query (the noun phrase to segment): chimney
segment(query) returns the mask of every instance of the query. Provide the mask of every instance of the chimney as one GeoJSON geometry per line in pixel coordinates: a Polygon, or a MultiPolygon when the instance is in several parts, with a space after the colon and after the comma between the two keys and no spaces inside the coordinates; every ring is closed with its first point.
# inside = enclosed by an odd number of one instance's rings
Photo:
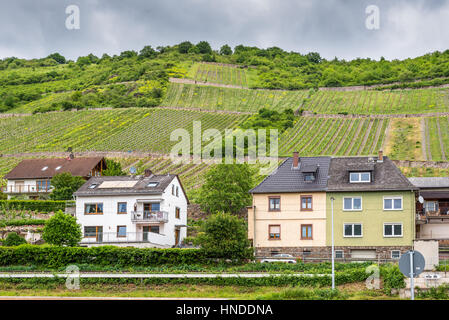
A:
{"type": "Polygon", "coordinates": [[[293,166],[292,164],[293,169],[298,169],[299,163],[299,152],[293,152],[293,166]]]}
{"type": "Polygon", "coordinates": [[[152,171],[149,169],[145,169],[144,172],[144,177],[150,177],[152,175],[152,171]]]}
{"type": "Polygon", "coordinates": [[[74,155],[72,151],[69,156],[69,160],[73,160],[74,159],[74,155]]]}
{"type": "Polygon", "coordinates": [[[383,151],[381,150],[379,150],[378,155],[378,159],[377,163],[378,162],[382,163],[383,161],[383,151]]]}

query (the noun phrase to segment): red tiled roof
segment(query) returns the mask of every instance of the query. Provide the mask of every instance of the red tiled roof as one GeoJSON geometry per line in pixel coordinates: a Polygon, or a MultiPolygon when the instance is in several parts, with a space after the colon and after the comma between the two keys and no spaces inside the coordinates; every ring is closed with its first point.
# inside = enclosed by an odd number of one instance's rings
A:
{"type": "Polygon", "coordinates": [[[33,159],[26,159],[21,162],[3,178],[10,180],[18,179],[51,178],[57,174],[67,172],[71,173],[73,176],[88,177],[92,169],[93,169],[105,158],[101,157],[94,157],[84,158],[80,157],[75,159],[63,158],[33,159]],[[48,169],[41,170],[46,167],[48,169]],[[56,170],[59,166],[60,168],[56,170]]]}

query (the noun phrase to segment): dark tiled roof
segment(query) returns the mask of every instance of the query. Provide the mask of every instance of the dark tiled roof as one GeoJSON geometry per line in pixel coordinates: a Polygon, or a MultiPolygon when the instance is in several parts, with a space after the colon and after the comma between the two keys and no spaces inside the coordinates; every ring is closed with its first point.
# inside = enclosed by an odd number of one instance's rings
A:
{"type": "Polygon", "coordinates": [[[103,157],[75,157],[74,159],[64,158],[33,159],[27,159],[22,161],[11,171],[3,178],[11,180],[18,179],[38,179],[51,178],[55,175],[60,173],[69,172],[74,176],[78,176],[87,178],[91,172],[103,159],[103,157]],[[46,167],[49,167],[45,170],[41,170],[46,167]],[[60,170],[56,170],[59,166],[60,170]]]}
{"type": "Polygon", "coordinates": [[[90,196],[113,195],[151,194],[161,194],[176,176],[177,175],[152,175],[148,177],[140,176],[114,176],[92,177],[82,186],[76,191],[74,195],[79,196],[90,196]],[[120,187],[102,188],[101,185],[104,182],[135,182],[135,185],[131,187],[120,187]],[[154,187],[148,187],[149,182],[156,182],[159,184],[154,187]],[[96,184],[96,188],[88,188],[91,186],[96,184]]]}
{"type": "Polygon", "coordinates": [[[292,169],[293,158],[288,158],[271,174],[261,183],[249,192],[253,193],[281,193],[304,192],[325,191],[327,184],[327,179],[330,162],[331,157],[301,157],[299,169],[292,169]],[[302,168],[308,170],[316,168],[317,174],[316,180],[313,182],[308,182],[304,181],[304,174],[302,168]]]}
{"type": "Polygon", "coordinates": [[[400,171],[388,157],[384,157],[384,162],[369,162],[370,157],[338,157],[332,158],[329,172],[328,191],[366,191],[411,190],[418,190],[400,171]],[[349,183],[349,172],[354,170],[363,171],[373,171],[373,178],[371,183],[349,183]]]}
{"type": "Polygon", "coordinates": [[[412,177],[408,179],[411,183],[417,187],[422,188],[449,188],[449,177],[412,177]]]}

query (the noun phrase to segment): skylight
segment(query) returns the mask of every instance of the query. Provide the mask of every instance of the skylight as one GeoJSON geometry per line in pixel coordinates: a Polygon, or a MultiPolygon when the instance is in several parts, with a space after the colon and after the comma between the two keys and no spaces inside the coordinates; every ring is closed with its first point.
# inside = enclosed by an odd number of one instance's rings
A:
{"type": "Polygon", "coordinates": [[[159,182],[149,182],[147,186],[148,187],[154,187],[158,186],[159,182]]]}
{"type": "Polygon", "coordinates": [[[92,184],[87,188],[92,189],[93,189],[97,186],[99,185],[97,183],[93,183],[95,184],[92,184]]]}
{"type": "Polygon", "coordinates": [[[48,169],[48,166],[46,166],[41,169],[43,171],[44,171],[48,169]]]}
{"type": "Polygon", "coordinates": [[[61,169],[62,166],[57,166],[59,167],[56,167],[55,171],[56,169],[56,171],[61,169]]]}

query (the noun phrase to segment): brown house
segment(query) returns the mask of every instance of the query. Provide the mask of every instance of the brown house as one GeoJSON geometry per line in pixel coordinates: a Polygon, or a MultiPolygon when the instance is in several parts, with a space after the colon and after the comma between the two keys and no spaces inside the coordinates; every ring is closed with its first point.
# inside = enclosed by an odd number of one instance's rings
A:
{"type": "Polygon", "coordinates": [[[31,199],[35,199],[44,194],[51,192],[51,179],[56,175],[62,173],[67,173],[84,178],[86,180],[94,176],[101,176],[106,167],[106,163],[104,157],[81,157],[77,158],[70,156],[66,158],[30,159],[24,160],[8,173],[4,177],[8,182],[6,187],[2,188],[2,192],[8,194],[8,198],[19,195],[25,196],[31,199]]]}

